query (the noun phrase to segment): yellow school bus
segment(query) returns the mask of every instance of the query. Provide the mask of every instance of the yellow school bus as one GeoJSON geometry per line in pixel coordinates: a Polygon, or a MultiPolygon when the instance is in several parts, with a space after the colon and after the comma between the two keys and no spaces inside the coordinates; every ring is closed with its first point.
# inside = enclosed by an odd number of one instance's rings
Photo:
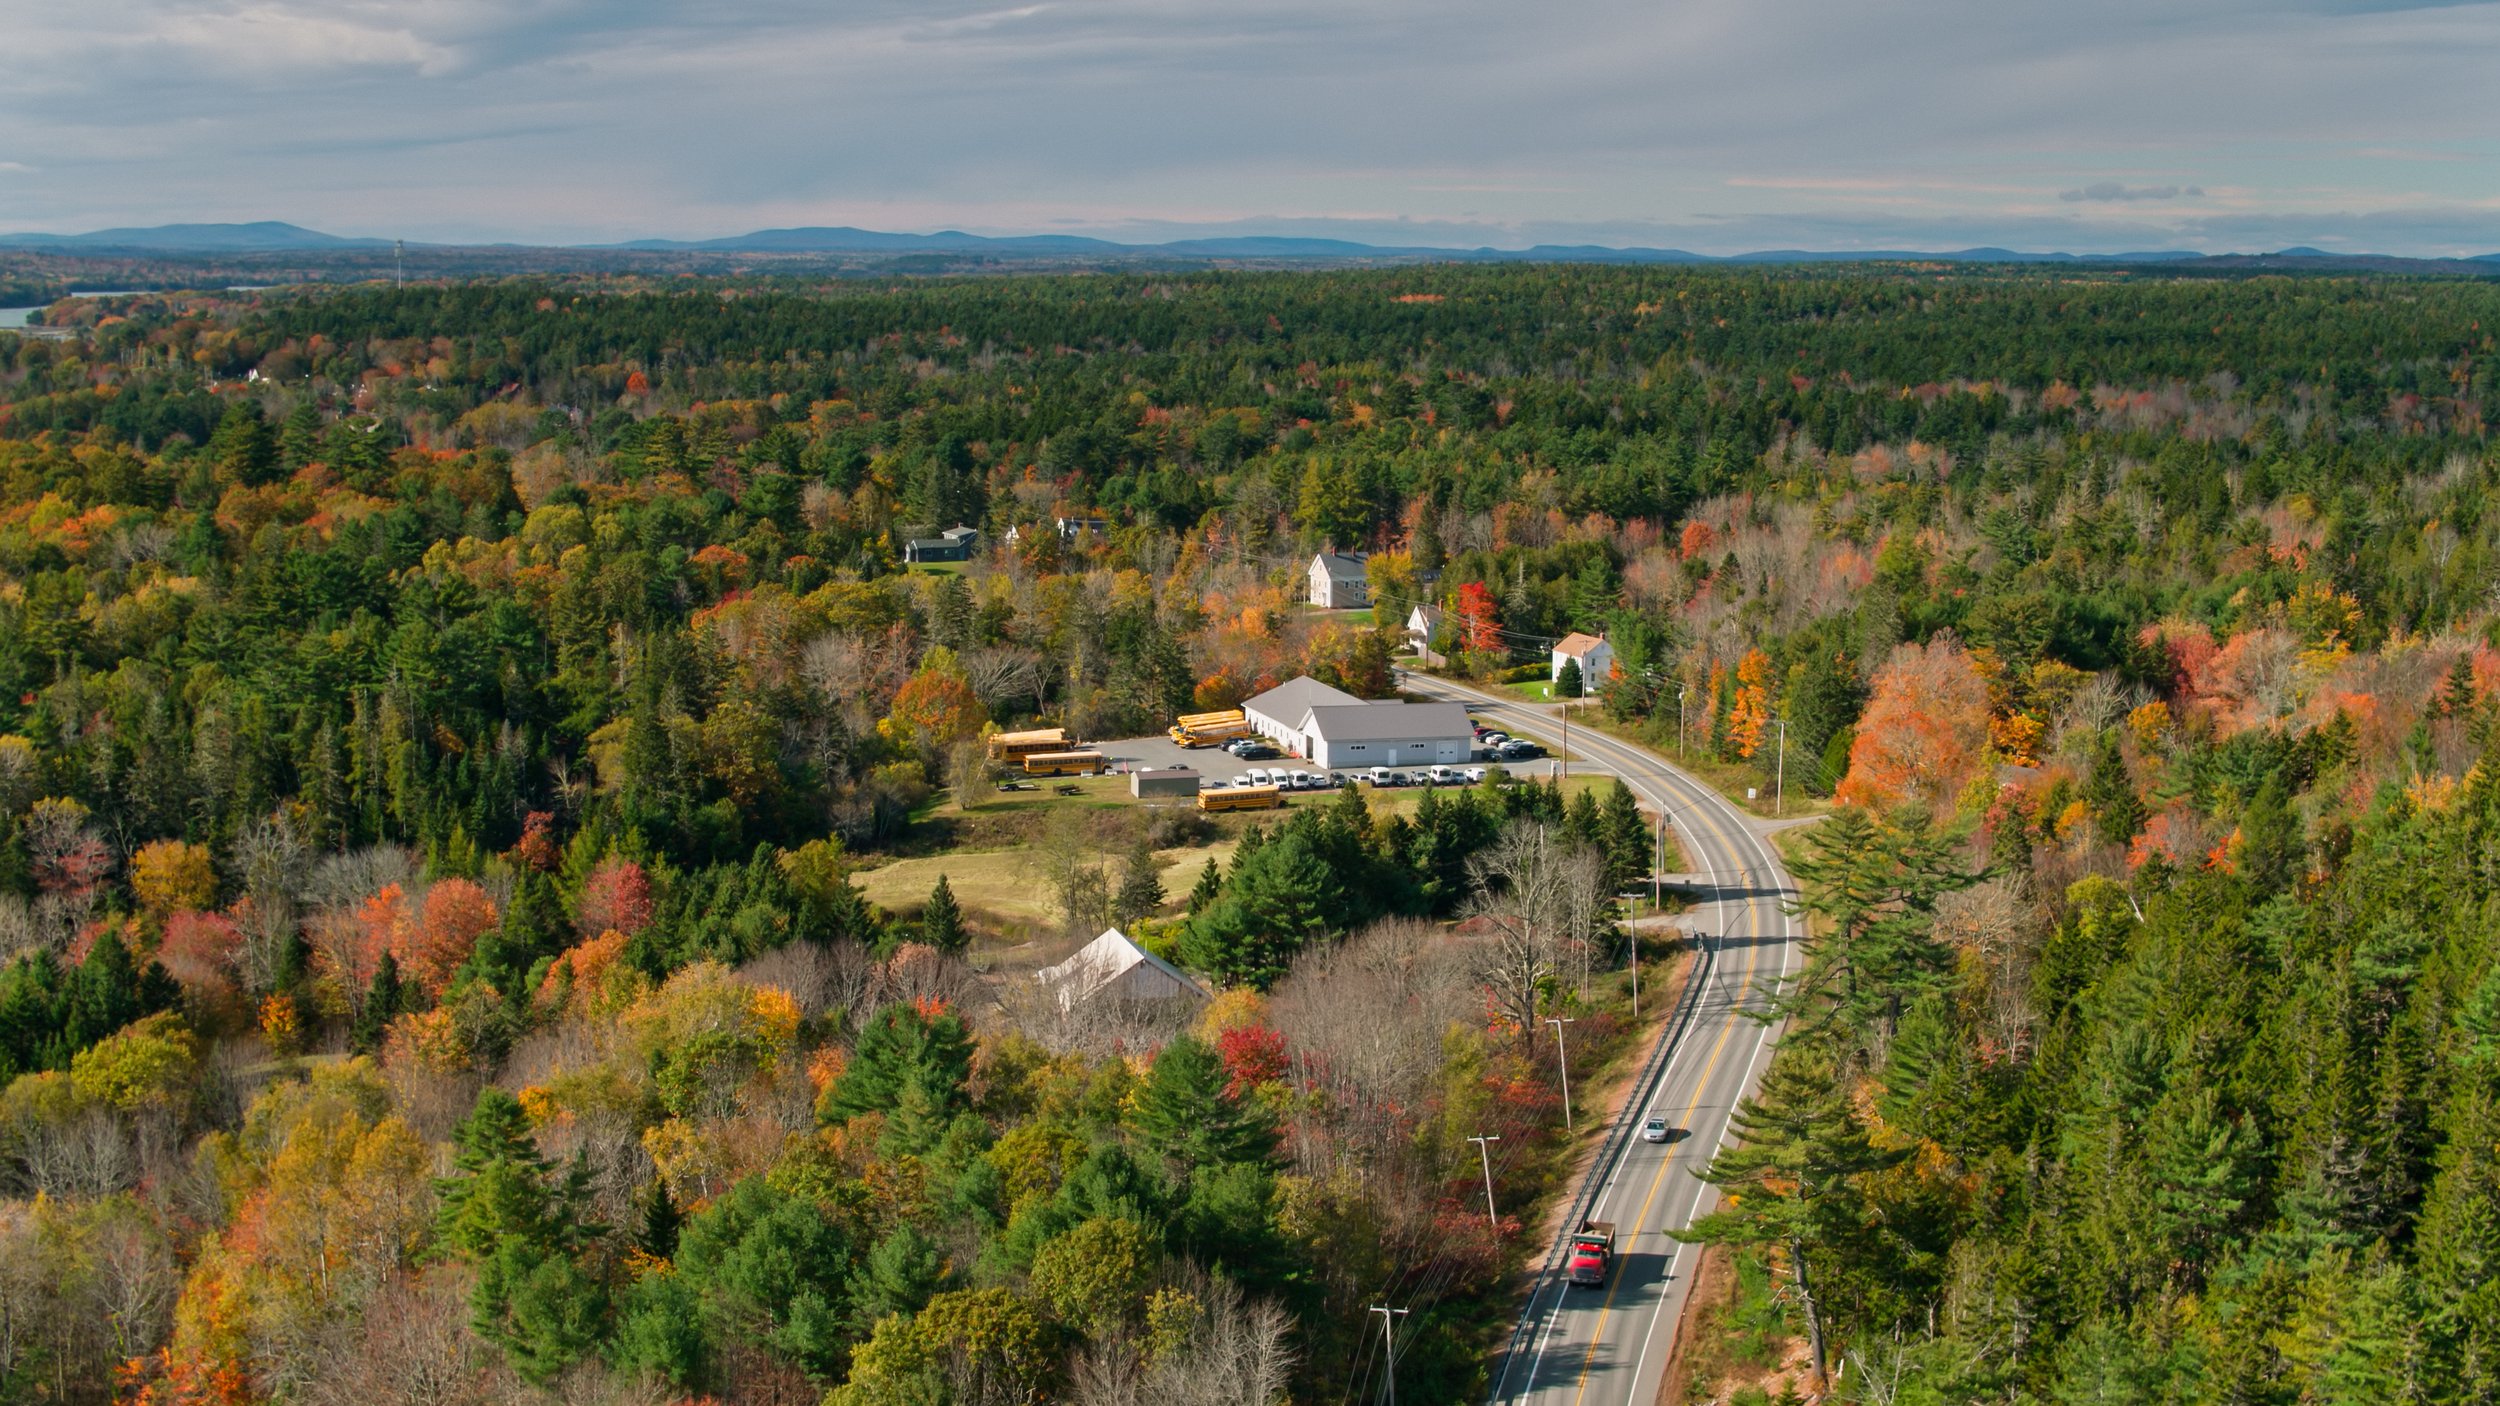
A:
{"type": "Polygon", "coordinates": [[[1000,762],[1015,762],[1031,755],[1069,750],[1071,744],[1064,727],[995,734],[987,740],[989,760],[1000,762]]]}
{"type": "Polygon", "coordinates": [[[1071,775],[1094,775],[1106,769],[1108,760],[1102,752],[1089,750],[1036,753],[1023,758],[1023,770],[1027,775],[1038,776],[1071,775]]]}
{"type": "Polygon", "coordinates": [[[1275,808],[1286,804],[1279,788],[1273,785],[1253,785],[1200,791],[1197,800],[1198,808],[1206,812],[1275,808]]]}

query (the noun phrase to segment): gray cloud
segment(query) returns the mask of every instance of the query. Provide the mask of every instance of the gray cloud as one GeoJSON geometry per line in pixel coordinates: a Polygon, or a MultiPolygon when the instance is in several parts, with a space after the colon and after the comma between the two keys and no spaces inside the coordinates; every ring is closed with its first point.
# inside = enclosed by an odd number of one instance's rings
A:
{"type": "Polygon", "coordinates": [[[2381,0],[2106,0],[2092,7],[2012,7],[1976,0],[1567,0],[1538,6],[1475,0],[730,0],[700,7],[629,0],[0,0],[0,170],[8,170],[6,226],[68,229],[170,220],[284,218],[349,234],[562,240],[711,235],[800,222],[1012,232],[1061,229],[1449,230],[1471,243],[1521,244],[1574,228],[1722,253],[1763,244],[2003,244],[2106,250],[2226,238],[2246,220],[2322,246],[2357,219],[2392,253],[2500,250],[2500,111],[2481,98],[2500,53],[2500,5],[2404,6],[2381,0]]]}
{"type": "Polygon", "coordinates": [[[2079,188],[2060,192],[2058,199],[2067,202],[2127,202],[2151,200],[2164,201],[2175,199],[2184,194],[2191,197],[2201,197],[2204,193],[2200,187],[2169,185],[2131,187],[2116,181],[2103,181],[2079,188]]]}

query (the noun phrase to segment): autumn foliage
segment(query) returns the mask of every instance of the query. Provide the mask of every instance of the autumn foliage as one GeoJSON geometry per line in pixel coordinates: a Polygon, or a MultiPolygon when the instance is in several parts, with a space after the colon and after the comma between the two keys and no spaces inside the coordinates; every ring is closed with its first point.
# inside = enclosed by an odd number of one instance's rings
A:
{"type": "Polygon", "coordinates": [[[1928,644],[1901,643],[1872,680],[1871,695],[1850,750],[1850,766],[1836,794],[1844,802],[1880,807],[1908,804],[1938,809],[1950,804],[1975,772],[1990,746],[1990,719],[1986,686],[1966,653],[1949,635],[1928,644]]]}

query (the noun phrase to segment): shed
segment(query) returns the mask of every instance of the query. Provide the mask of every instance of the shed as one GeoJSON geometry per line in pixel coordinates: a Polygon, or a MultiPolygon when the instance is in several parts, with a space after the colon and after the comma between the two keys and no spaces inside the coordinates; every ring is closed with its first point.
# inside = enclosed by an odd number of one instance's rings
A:
{"type": "Polygon", "coordinates": [[[1131,772],[1131,793],[1134,798],[1191,797],[1198,793],[1202,778],[1198,772],[1188,767],[1142,769],[1131,772]]]}

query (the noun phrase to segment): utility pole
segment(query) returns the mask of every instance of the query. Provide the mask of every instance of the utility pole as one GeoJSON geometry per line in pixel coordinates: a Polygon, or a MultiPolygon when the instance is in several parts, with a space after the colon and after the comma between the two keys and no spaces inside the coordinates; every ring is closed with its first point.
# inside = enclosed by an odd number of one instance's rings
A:
{"type": "Polygon", "coordinates": [[[1639,982],[1640,960],[1638,933],[1637,929],[1627,928],[1627,940],[1630,950],[1631,988],[1631,999],[1632,1015],[1636,1023],[1639,1017],[1639,982]]]}
{"type": "Polygon", "coordinates": [[[404,287],[405,282],[404,261],[404,243],[398,239],[394,239],[395,286],[404,287]]]}
{"type": "Polygon", "coordinates": [[[1779,739],[1776,769],[1776,793],[1775,814],[1784,816],[1784,768],[1785,740],[1787,721],[1783,718],[1773,720],[1779,729],[1779,739]]]}
{"type": "Polygon", "coordinates": [[[1560,705],[1561,722],[1562,750],[1560,763],[1562,776],[1567,779],[1569,754],[1568,721],[1569,703],[1565,702],[1560,705]]]}
{"type": "Polygon", "coordinates": [[[1372,1306],[1370,1311],[1383,1314],[1384,1339],[1387,1367],[1387,1406],[1395,1406],[1394,1361],[1394,1340],[1392,1327],[1395,1317],[1407,1315],[1411,1311],[1404,1308],[1391,1308],[1384,1306],[1372,1306]]]}
{"type": "Polygon", "coordinates": [[[1572,1131],[1574,1126],[1571,1108],[1568,1080],[1567,1057],[1562,1026],[1572,1022],[1577,1018],[1560,1018],[1548,1017],[1545,1022],[1556,1028],[1558,1063],[1560,1073],[1567,1132],[1572,1131]]]}
{"type": "Polygon", "coordinates": [[[1678,695],[1679,715],[1679,729],[1678,752],[1679,760],[1685,759],[1685,708],[1689,687],[1680,686],[1678,695]]]}
{"type": "Polygon", "coordinates": [[[1500,1135],[1471,1136],[1468,1140],[1478,1145],[1483,1165],[1489,1222],[1497,1232],[1499,1224],[1494,1201],[1494,1193],[1489,1161],[1489,1142],[1502,1140],[1500,1135]]]}

